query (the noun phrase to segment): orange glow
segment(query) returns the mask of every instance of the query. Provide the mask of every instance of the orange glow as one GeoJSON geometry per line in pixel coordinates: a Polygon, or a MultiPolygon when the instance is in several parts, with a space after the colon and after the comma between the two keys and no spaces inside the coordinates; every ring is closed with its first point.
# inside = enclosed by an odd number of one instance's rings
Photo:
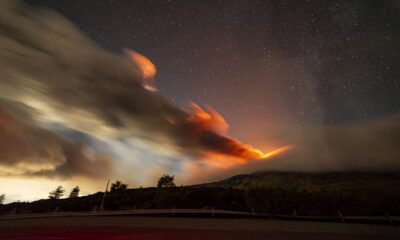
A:
{"type": "Polygon", "coordinates": [[[0,132],[3,131],[6,133],[10,134],[12,136],[17,137],[21,139],[23,139],[23,135],[17,123],[11,115],[9,115],[0,105],[0,132]]]}
{"type": "Polygon", "coordinates": [[[142,55],[134,51],[127,49],[125,49],[126,54],[130,57],[133,62],[139,67],[143,74],[144,78],[152,78],[156,73],[156,68],[155,66],[149,59],[142,55]]]}
{"type": "Polygon", "coordinates": [[[219,153],[213,152],[207,152],[201,161],[203,163],[210,167],[220,169],[227,169],[235,166],[240,165],[247,163],[247,160],[246,160],[242,158],[234,157],[219,153]]]}
{"type": "Polygon", "coordinates": [[[196,104],[192,102],[192,104],[191,102],[193,114],[192,115],[192,122],[202,127],[203,130],[210,130],[219,131],[223,132],[227,130],[229,126],[228,125],[223,117],[215,110],[212,107],[208,106],[205,107],[205,110],[196,104]]]}
{"type": "Polygon", "coordinates": [[[284,152],[285,151],[290,149],[294,147],[292,145],[288,145],[283,147],[282,147],[266,153],[262,155],[263,156],[259,159],[266,159],[273,156],[277,155],[284,152]]]}
{"type": "Polygon", "coordinates": [[[236,166],[245,164],[251,161],[264,160],[277,155],[286,151],[292,148],[294,146],[290,145],[284,146],[268,152],[264,153],[257,149],[255,149],[248,145],[244,145],[249,148],[247,149],[251,154],[252,158],[240,157],[235,156],[231,156],[224,154],[213,152],[207,152],[202,161],[202,162],[207,164],[207,165],[221,169],[227,169],[236,166]]]}
{"type": "MultiPolygon", "coordinates": [[[[223,117],[215,110],[211,107],[207,105],[203,108],[192,102],[192,111],[189,116],[187,128],[185,131],[195,143],[204,147],[206,159],[211,160],[212,165],[217,165],[224,168],[240,164],[243,164],[251,160],[264,159],[274,156],[292,148],[292,146],[285,146],[266,153],[249,145],[241,143],[241,142],[233,138],[223,135],[228,130],[229,126],[223,117]]],[[[156,73],[156,67],[151,61],[144,56],[134,51],[125,48],[126,53],[142,72],[145,79],[151,79],[156,73]]],[[[155,91],[154,87],[148,85],[143,86],[150,91],[155,91]]],[[[165,118],[172,124],[176,124],[173,119],[165,118]]]]}
{"type": "Polygon", "coordinates": [[[226,132],[229,126],[221,115],[208,105],[205,109],[194,103],[192,103],[191,123],[193,124],[195,131],[192,132],[201,139],[200,140],[207,146],[204,160],[209,164],[215,165],[221,168],[225,168],[240,164],[244,164],[251,160],[264,159],[277,155],[293,147],[290,145],[284,146],[265,153],[260,150],[236,140],[236,139],[220,134],[226,132]],[[213,131],[219,131],[218,135],[213,131]]]}

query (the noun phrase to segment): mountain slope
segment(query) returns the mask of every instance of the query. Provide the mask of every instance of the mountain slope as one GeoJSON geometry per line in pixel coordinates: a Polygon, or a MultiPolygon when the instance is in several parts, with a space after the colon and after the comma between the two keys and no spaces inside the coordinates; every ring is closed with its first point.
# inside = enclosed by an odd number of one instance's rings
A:
{"type": "Polygon", "coordinates": [[[397,192],[400,186],[400,172],[374,173],[360,172],[320,173],[316,174],[304,173],[278,172],[254,172],[256,173],[249,174],[237,175],[227,179],[216,182],[203,184],[197,186],[214,187],[228,187],[240,189],[257,188],[278,189],[288,191],[302,192],[303,191],[311,192],[330,191],[342,191],[354,189],[358,190],[375,191],[397,192]]]}
{"type": "MultiPolygon", "coordinates": [[[[295,214],[305,216],[384,216],[388,214],[392,216],[400,216],[400,172],[384,173],[363,173],[357,172],[308,174],[304,173],[274,172],[257,172],[252,174],[234,176],[228,179],[216,182],[184,187],[158,188],[145,188],[129,189],[119,192],[111,192],[107,194],[104,203],[104,209],[109,210],[131,209],[190,208],[196,209],[205,208],[245,211],[253,211],[257,213],[261,213],[290,215],[295,214]]],[[[54,200],[47,199],[31,202],[17,202],[0,206],[0,214],[31,213],[38,213],[60,211],[72,212],[81,211],[91,211],[99,208],[104,194],[100,192],[95,194],[82,197],[54,200]]]]}

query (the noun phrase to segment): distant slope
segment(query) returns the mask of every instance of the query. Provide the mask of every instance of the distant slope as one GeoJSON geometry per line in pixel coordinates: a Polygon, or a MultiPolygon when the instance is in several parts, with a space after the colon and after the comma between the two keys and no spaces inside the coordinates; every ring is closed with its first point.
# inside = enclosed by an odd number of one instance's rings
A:
{"type": "Polygon", "coordinates": [[[197,185],[195,186],[208,187],[219,187],[243,189],[252,188],[259,188],[278,189],[288,191],[302,192],[303,191],[311,192],[332,191],[342,191],[354,189],[358,190],[375,191],[383,191],[388,192],[395,191],[397,192],[400,188],[400,172],[371,173],[365,172],[348,172],[326,173],[320,173],[316,174],[304,173],[280,172],[254,172],[256,173],[249,174],[237,175],[221,181],[197,185]]]}
{"type": "Polygon", "coordinates": [[[341,214],[345,215],[360,216],[384,215],[386,214],[400,216],[400,172],[373,173],[363,172],[352,172],[320,173],[316,174],[304,173],[276,172],[257,172],[252,174],[240,175],[234,176],[228,179],[216,182],[198,185],[192,187],[203,187],[239,190],[244,191],[244,198],[247,206],[257,212],[262,212],[278,214],[288,214],[295,212],[300,215],[325,216],[332,216],[341,214]]]}

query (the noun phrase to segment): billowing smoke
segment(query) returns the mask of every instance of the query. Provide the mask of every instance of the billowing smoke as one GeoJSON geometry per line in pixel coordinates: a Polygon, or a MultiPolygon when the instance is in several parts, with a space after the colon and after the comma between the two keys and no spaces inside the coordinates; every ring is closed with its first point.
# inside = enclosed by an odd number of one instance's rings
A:
{"type": "Polygon", "coordinates": [[[48,127],[56,123],[101,139],[115,139],[127,137],[135,137],[156,144],[168,147],[179,153],[198,157],[209,151],[241,158],[261,158],[263,153],[228,137],[219,134],[212,128],[206,127],[208,122],[213,122],[218,115],[202,110],[206,117],[198,122],[197,113],[191,114],[174,106],[154,90],[149,90],[145,77],[155,73],[155,68],[143,68],[138,61],[145,62],[149,60],[127,50],[129,56],[113,54],[104,50],[87,37],[69,21],[57,13],[47,9],[33,9],[18,1],[0,1],[0,106],[2,106],[2,115],[9,119],[2,122],[2,128],[15,142],[8,142],[4,138],[0,150],[5,157],[0,158],[0,165],[26,164],[33,162],[52,165],[46,169],[26,170],[24,174],[41,175],[92,174],[102,174],[112,162],[108,157],[89,161],[83,152],[85,147],[73,143],[50,131],[48,127]],[[15,148],[23,149],[16,154],[15,148]],[[130,56],[138,63],[131,62],[130,56]],[[14,115],[9,113],[19,111],[14,115]]]}
{"type": "Polygon", "coordinates": [[[113,168],[115,164],[111,158],[105,155],[93,155],[84,143],[73,143],[61,136],[55,133],[38,126],[30,114],[33,110],[23,104],[1,100],[0,103],[0,157],[3,170],[0,169],[0,175],[17,175],[40,176],[50,177],[59,176],[68,178],[72,176],[101,177],[107,176],[113,168]]]}
{"type": "Polygon", "coordinates": [[[280,136],[283,141],[290,139],[297,147],[286,154],[287,156],[278,164],[278,158],[275,162],[270,161],[270,168],[279,170],[310,171],[316,172],[321,171],[400,171],[400,114],[395,114],[362,123],[331,126],[327,125],[315,126],[287,126],[275,130],[276,136],[280,136]]]}
{"type": "Polygon", "coordinates": [[[247,164],[238,166],[222,172],[220,171],[200,175],[195,179],[193,179],[193,183],[223,179],[234,175],[258,171],[299,172],[315,173],[318,172],[343,172],[356,171],[377,172],[388,171],[400,171],[400,114],[394,114],[385,117],[358,124],[337,125],[333,126],[327,125],[281,125],[267,128],[259,131],[265,131],[267,136],[274,136],[274,141],[289,142],[295,144],[294,148],[267,161],[254,161],[247,164]]]}
{"type": "Polygon", "coordinates": [[[101,140],[135,138],[154,146],[161,146],[176,153],[196,158],[204,156],[211,152],[223,157],[228,156],[242,160],[239,167],[224,173],[229,174],[259,170],[300,171],[385,170],[400,169],[399,136],[400,129],[398,116],[358,126],[281,126],[265,131],[283,146],[291,144],[294,148],[268,161],[254,161],[247,164],[247,159],[261,159],[271,156],[273,152],[265,154],[260,151],[222,134],[227,125],[223,118],[211,108],[202,109],[195,104],[191,113],[173,105],[150,86],[147,78],[156,72],[155,67],[144,57],[128,50],[125,54],[117,55],[106,51],[88,38],[70,22],[58,13],[47,9],[33,9],[15,0],[1,0],[0,5],[0,175],[57,176],[82,176],[97,177],[115,173],[116,165],[120,163],[112,157],[81,143],[72,141],[52,130],[52,126],[58,124],[101,140]],[[149,65],[144,68],[141,63],[149,65]]]}

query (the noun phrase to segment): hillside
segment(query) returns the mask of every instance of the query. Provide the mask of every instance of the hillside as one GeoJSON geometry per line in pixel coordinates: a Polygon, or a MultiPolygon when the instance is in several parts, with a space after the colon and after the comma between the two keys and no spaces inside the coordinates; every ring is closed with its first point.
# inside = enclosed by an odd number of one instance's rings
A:
{"type": "Polygon", "coordinates": [[[276,172],[254,172],[256,173],[249,174],[237,175],[227,179],[216,182],[201,184],[196,186],[209,187],[218,187],[244,189],[255,188],[280,189],[281,190],[299,192],[305,191],[310,192],[333,191],[345,191],[352,190],[374,192],[391,192],[398,191],[400,184],[400,172],[378,173],[354,172],[314,173],[316,174],[308,173],[276,172]]]}
{"type": "MultiPolygon", "coordinates": [[[[122,192],[112,192],[107,194],[104,204],[105,210],[131,209],[190,208],[196,209],[213,207],[219,209],[246,211],[252,211],[260,213],[291,215],[295,213],[299,215],[310,216],[336,216],[340,213],[346,216],[383,216],[387,214],[398,217],[400,213],[400,173],[396,172],[390,173],[324,173],[319,174],[264,172],[257,172],[252,174],[238,175],[222,181],[191,186],[165,188],[161,189],[153,188],[128,189],[122,192]]],[[[4,205],[0,205],[0,214],[21,213],[36,213],[60,211],[92,211],[99,208],[104,193],[99,192],[95,194],[82,197],[55,200],[47,199],[31,202],[18,202],[4,205]]]]}

